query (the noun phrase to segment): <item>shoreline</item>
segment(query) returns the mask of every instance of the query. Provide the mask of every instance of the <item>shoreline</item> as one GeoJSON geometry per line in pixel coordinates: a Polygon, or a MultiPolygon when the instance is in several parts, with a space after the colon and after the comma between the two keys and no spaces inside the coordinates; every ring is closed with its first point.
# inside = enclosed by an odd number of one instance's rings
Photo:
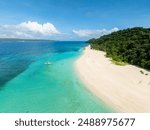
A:
{"type": "Polygon", "coordinates": [[[113,64],[110,60],[110,59],[105,57],[105,52],[90,49],[90,45],[86,47],[83,53],[77,60],[75,63],[75,69],[78,75],[81,80],[90,91],[99,98],[106,104],[111,107],[118,112],[150,112],[150,72],[141,68],[135,67],[137,66],[129,65],[121,66],[113,64]],[[140,73],[141,69],[144,74],[140,73]]]}

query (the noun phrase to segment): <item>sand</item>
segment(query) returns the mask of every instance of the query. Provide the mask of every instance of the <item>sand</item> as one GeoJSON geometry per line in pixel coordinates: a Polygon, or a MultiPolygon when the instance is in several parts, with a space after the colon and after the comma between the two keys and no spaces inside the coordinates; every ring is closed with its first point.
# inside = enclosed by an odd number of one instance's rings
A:
{"type": "Polygon", "coordinates": [[[141,68],[132,65],[128,65],[122,66],[116,65],[111,62],[110,58],[106,58],[105,53],[105,52],[93,50],[89,46],[85,48],[85,49],[82,56],[75,62],[75,68],[78,74],[81,79],[85,84],[89,90],[109,106],[113,108],[116,112],[150,112],[150,72],[141,68]],[[143,70],[144,74],[143,74],[139,71],[143,70]],[[147,74],[149,75],[144,75],[147,74]]]}

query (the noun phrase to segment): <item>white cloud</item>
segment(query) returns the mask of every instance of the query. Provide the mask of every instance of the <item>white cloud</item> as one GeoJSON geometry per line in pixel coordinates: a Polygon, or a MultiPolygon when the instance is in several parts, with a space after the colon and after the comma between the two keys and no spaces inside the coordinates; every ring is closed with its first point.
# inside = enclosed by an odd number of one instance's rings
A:
{"type": "Polygon", "coordinates": [[[113,32],[120,30],[119,29],[115,27],[115,28],[109,30],[105,29],[90,30],[89,29],[81,30],[73,30],[73,33],[77,35],[79,37],[84,37],[82,38],[86,37],[90,38],[91,37],[99,37],[104,35],[109,34],[113,32]]]}
{"type": "Polygon", "coordinates": [[[40,38],[53,36],[59,34],[60,34],[60,33],[52,23],[48,23],[40,24],[38,22],[34,22],[28,21],[29,22],[25,22],[15,25],[0,25],[0,37],[3,38],[40,38]]]}

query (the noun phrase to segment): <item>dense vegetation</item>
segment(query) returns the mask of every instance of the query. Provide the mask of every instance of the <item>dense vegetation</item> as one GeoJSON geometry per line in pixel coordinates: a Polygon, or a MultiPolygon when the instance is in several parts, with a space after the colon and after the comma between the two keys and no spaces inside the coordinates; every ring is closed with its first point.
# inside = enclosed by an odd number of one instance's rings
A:
{"type": "Polygon", "coordinates": [[[143,68],[150,70],[150,28],[147,28],[137,27],[135,28],[131,28],[114,32],[108,35],[105,35],[99,38],[95,39],[91,39],[88,41],[91,45],[91,48],[99,50],[105,51],[108,57],[110,57],[114,60],[120,62],[125,62],[142,67],[143,68]]]}

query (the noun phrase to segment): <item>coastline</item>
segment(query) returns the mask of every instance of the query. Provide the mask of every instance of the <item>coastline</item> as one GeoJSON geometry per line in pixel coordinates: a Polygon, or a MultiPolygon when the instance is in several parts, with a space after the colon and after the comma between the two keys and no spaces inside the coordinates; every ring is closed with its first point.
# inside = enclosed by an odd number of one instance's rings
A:
{"type": "Polygon", "coordinates": [[[110,59],[105,57],[105,52],[93,50],[92,50],[90,46],[86,47],[83,53],[79,59],[75,62],[75,69],[80,78],[84,83],[88,89],[105,103],[111,107],[118,112],[150,112],[150,72],[141,68],[135,67],[137,66],[129,65],[121,66],[113,64],[110,60],[110,59]],[[140,73],[141,69],[144,74],[140,73]]]}

